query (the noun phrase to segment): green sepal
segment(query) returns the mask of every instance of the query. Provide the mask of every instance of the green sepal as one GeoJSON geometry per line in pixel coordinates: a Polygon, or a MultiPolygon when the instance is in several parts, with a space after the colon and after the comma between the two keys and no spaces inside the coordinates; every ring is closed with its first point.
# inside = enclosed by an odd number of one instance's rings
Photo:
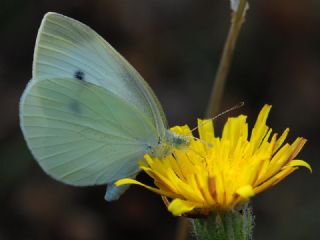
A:
{"type": "Polygon", "coordinates": [[[233,210],[226,212],[215,212],[210,215],[206,218],[202,218],[192,219],[193,228],[196,239],[201,240],[252,240],[252,234],[254,223],[254,218],[251,207],[243,206],[243,208],[237,210],[233,210]]]}

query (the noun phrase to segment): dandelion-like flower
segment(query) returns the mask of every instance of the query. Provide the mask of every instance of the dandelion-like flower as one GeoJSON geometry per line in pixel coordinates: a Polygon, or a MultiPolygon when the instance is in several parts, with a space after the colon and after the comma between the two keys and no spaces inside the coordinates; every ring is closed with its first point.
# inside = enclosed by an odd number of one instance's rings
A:
{"type": "MultiPolygon", "coordinates": [[[[194,214],[207,215],[213,211],[229,211],[246,202],[253,196],[277,184],[300,166],[306,167],[311,171],[310,165],[302,160],[295,159],[307,140],[299,136],[292,144],[284,143],[289,131],[288,127],[279,138],[277,133],[272,134],[272,129],[267,126],[266,122],[271,106],[264,105],[249,136],[248,129],[245,115],[229,118],[224,126],[221,138],[215,136],[212,120],[198,120],[199,139],[190,137],[190,145],[184,149],[175,149],[172,154],[160,160],[145,154],[145,160],[139,163],[140,168],[148,174],[154,181],[156,187],[149,186],[133,179],[122,179],[116,182],[116,185],[131,184],[137,184],[161,195],[170,212],[174,215],[185,215],[190,216],[194,214]]],[[[192,136],[188,126],[183,126],[170,129],[177,134],[192,136]]]]}

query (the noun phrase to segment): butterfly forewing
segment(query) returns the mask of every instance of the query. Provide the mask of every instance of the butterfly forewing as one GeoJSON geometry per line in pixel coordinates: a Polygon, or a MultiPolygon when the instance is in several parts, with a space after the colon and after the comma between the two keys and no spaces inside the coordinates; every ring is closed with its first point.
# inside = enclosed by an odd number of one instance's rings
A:
{"type": "Polygon", "coordinates": [[[34,81],[44,80],[54,78],[70,78],[84,80],[106,89],[128,102],[141,111],[151,121],[156,128],[161,138],[165,136],[166,122],[162,108],[152,91],[135,69],[101,37],[97,33],[87,26],[75,20],[59,14],[53,13],[47,13],[44,18],[39,29],[34,57],[33,70],[33,75],[34,81]]]}

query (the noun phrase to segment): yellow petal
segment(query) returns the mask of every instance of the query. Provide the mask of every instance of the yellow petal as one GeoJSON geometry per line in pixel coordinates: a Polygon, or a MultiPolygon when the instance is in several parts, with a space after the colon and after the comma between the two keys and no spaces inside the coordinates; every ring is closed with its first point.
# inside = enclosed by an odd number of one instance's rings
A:
{"type": "Polygon", "coordinates": [[[154,188],[144,184],[136,180],[128,178],[123,178],[125,179],[121,179],[115,182],[115,185],[118,186],[128,184],[132,184],[139,185],[146,188],[151,191],[161,195],[163,195],[174,198],[174,197],[178,197],[177,196],[171,193],[164,191],[160,189],[154,188]]]}
{"type": "Polygon", "coordinates": [[[251,185],[246,185],[242,187],[237,190],[236,193],[240,195],[241,197],[245,198],[249,198],[253,196],[254,196],[255,193],[251,185]]]}
{"type": "Polygon", "coordinates": [[[213,122],[210,118],[210,120],[204,120],[198,119],[198,130],[200,139],[208,143],[212,143],[214,138],[214,133],[213,122]]]}
{"type": "Polygon", "coordinates": [[[289,132],[289,128],[286,128],[285,130],[280,137],[276,142],[274,147],[273,152],[274,153],[279,149],[284,142],[287,137],[289,132]]]}
{"type": "Polygon", "coordinates": [[[312,174],[312,169],[310,165],[306,162],[302,160],[292,160],[292,162],[291,160],[287,166],[294,167],[300,167],[298,166],[306,167],[312,174]]]}
{"type": "Polygon", "coordinates": [[[269,179],[261,184],[257,186],[256,186],[254,190],[256,194],[266,190],[271,187],[275,185],[285,178],[287,176],[297,169],[296,167],[286,167],[288,168],[283,168],[280,172],[273,176],[269,179]]]}
{"type": "Polygon", "coordinates": [[[194,209],[197,205],[198,204],[188,201],[183,200],[176,198],[178,199],[175,199],[169,204],[168,209],[174,216],[179,216],[184,213],[189,212],[194,209]]]}
{"type": "Polygon", "coordinates": [[[186,136],[192,136],[192,133],[190,129],[187,125],[183,125],[185,126],[177,126],[170,128],[170,132],[171,131],[179,135],[186,136]]]}

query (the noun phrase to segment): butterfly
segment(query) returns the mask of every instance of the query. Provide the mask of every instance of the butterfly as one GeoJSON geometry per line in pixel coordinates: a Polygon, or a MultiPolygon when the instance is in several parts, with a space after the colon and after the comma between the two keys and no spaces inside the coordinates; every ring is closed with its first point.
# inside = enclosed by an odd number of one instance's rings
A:
{"type": "Polygon", "coordinates": [[[47,13],[43,19],[37,35],[33,61],[32,76],[23,93],[20,102],[20,125],[28,147],[36,160],[44,171],[55,179],[74,186],[86,186],[107,184],[105,199],[109,201],[118,199],[128,186],[117,187],[113,184],[116,180],[126,177],[135,177],[139,171],[138,162],[146,153],[161,159],[173,152],[174,147],[188,146],[188,137],[178,135],[168,130],[165,116],[162,108],[157,98],[149,86],[139,74],[116,50],[91,28],[76,20],[56,13],[47,13]]]}

